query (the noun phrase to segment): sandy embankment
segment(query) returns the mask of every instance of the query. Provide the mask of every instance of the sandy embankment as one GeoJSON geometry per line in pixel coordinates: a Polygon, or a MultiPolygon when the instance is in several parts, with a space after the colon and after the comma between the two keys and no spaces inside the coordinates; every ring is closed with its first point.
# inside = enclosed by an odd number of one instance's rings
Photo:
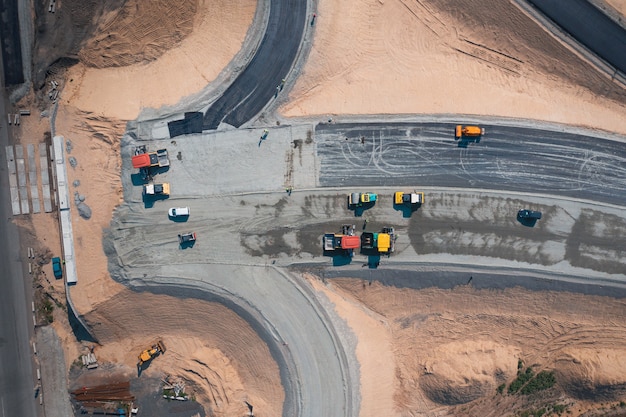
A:
{"type": "Polygon", "coordinates": [[[315,115],[424,113],[486,115],[534,119],[596,128],[625,134],[626,128],[622,121],[626,112],[626,90],[610,81],[563,46],[510,2],[473,0],[465,3],[462,8],[449,0],[434,0],[418,2],[403,0],[320,0],[311,54],[289,96],[290,101],[281,107],[280,112],[285,118],[315,115]]]}

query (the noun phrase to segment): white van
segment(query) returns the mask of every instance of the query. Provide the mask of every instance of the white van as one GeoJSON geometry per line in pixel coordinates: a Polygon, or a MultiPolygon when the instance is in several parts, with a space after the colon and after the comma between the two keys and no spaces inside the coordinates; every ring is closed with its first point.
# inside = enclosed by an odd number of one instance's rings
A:
{"type": "Polygon", "coordinates": [[[175,208],[170,208],[168,212],[169,216],[173,218],[178,217],[186,217],[190,215],[190,211],[189,207],[179,207],[175,208]]]}

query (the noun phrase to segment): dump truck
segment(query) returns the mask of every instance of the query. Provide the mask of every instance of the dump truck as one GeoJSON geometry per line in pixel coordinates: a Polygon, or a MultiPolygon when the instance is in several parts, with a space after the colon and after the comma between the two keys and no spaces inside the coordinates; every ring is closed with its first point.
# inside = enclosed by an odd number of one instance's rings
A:
{"type": "Polygon", "coordinates": [[[170,195],[170,184],[166,183],[156,184],[152,182],[144,185],[143,190],[144,195],[151,196],[155,196],[159,195],[168,196],[170,195]]]}
{"type": "Polygon", "coordinates": [[[162,149],[152,152],[148,152],[145,146],[136,147],[135,154],[132,159],[133,168],[137,168],[142,169],[142,168],[161,167],[166,167],[170,165],[167,149],[162,149]]]}
{"type": "Polygon", "coordinates": [[[406,205],[411,206],[419,204],[420,205],[424,203],[424,192],[418,192],[416,191],[408,193],[399,191],[394,193],[394,203],[397,205],[406,205]]]}
{"type": "Polygon", "coordinates": [[[323,236],[323,245],[324,251],[342,251],[347,252],[351,255],[353,255],[354,249],[360,248],[360,238],[354,234],[355,229],[355,225],[342,225],[342,234],[328,233],[323,236]]]}
{"type": "Polygon", "coordinates": [[[366,250],[375,250],[380,253],[386,254],[394,252],[395,248],[395,240],[396,236],[392,227],[386,227],[379,233],[364,232],[361,236],[361,249],[366,250]]]}
{"type": "Polygon", "coordinates": [[[364,205],[362,204],[373,203],[377,200],[377,194],[371,193],[351,193],[348,197],[348,202],[349,206],[354,207],[359,207],[364,205]]]}
{"type": "Polygon", "coordinates": [[[160,339],[157,343],[150,348],[142,351],[138,358],[138,366],[142,366],[145,363],[160,355],[160,354],[165,353],[166,349],[162,341],[160,339]]]}
{"type": "Polygon", "coordinates": [[[485,129],[478,126],[467,126],[457,125],[455,129],[455,138],[458,139],[464,137],[477,137],[485,135],[485,129]]]}

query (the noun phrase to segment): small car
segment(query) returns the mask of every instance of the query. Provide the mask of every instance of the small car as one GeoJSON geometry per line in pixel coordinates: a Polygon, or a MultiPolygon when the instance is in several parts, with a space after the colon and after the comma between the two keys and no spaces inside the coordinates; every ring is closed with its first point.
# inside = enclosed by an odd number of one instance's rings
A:
{"type": "Polygon", "coordinates": [[[525,209],[523,209],[518,211],[517,217],[520,219],[530,219],[537,220],[541,219],[542,215],[542,213],[538,211],[536,211],[525,209]]]}
{"type": "Polygon", "coordinates": [[[178,217],[187,217],[190,215],[190,211],[189,207],[177,207],[173,208],[170,208],[168,212],[169,217],[175,218],[178,217]]]}
{"type": "Polygon", "coordinates": [[[63,277],[62,264],[61,260],[59,257],[56,257],[52,258],[52,265],[54,277],[57,279],[59,279],[63,277]]]}
{"type": "Polygon", "coordinates": [[[188,232],[190,233],[180,234],[178,236],[180,245],[188,244],[193,242],[196,241],[196,233],[194,232],[188,232]]]}

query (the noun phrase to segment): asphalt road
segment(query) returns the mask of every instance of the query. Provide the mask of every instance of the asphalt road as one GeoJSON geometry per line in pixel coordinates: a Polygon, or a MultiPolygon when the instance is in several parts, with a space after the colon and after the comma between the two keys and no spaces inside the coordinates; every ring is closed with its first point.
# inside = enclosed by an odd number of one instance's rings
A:
{"type": "Polygon", "coordinates": [[[307,2],[299,0],[271,0],[269,19],[264,36],[256,53],[248,65],[218,100],[205,112],[203,126],[204,130],[214,130],[223,122],[233,126],[238,127],[255,117],[275,95],[277,86],[281,85],[282,80],[287,76],[299,49],[305,27],[307,2]]]}
{"type": "Polygon", "coordinates": [[[32,350],[29,340],[29,330],[32,326],[29,306],[27,308],[24,278],[20,256],[19,237],[17,227],[10,221],[12,217],[5,148],[8,144],[6,120],[6,97],[2,89],[0,95],[0,144],[0,254],[0,329],[0,417],[19,416],[37,416],[37,410],[33,391],[34,385],[32,362],[32,350]]]}
{"type": "Polygon", "coordinates": [[[321,166],[319,181],[323,187],[344,186],[433,186],[505,190],[549,194],[622,205],[626,204],[626,147],[623,143],[592,137],[527,128],[485,125],[486,135],[477,143],[473,141],[454,141],[454,125],[435,123],[401,123],[391,124],[365,123],[361,124],[323,124],[316,127],[317,150],[321,166]]]}
{"type": "Polygon", "coordinates": [[[17,0],[0,0],[0,46],[2,57],[2,66],[4,73],[4,81],[7,86],[20,84],[24,82],[24,78],[22,62],[22,57],[19,20],[18,13],[18,4],[17,0]]]}
{"type": "Polygon", "coordinates": [[[578,41],[604,60],[622,72],[626,74],[626,31],[589,2],[585,0],[527,0],[578,41]]]}

